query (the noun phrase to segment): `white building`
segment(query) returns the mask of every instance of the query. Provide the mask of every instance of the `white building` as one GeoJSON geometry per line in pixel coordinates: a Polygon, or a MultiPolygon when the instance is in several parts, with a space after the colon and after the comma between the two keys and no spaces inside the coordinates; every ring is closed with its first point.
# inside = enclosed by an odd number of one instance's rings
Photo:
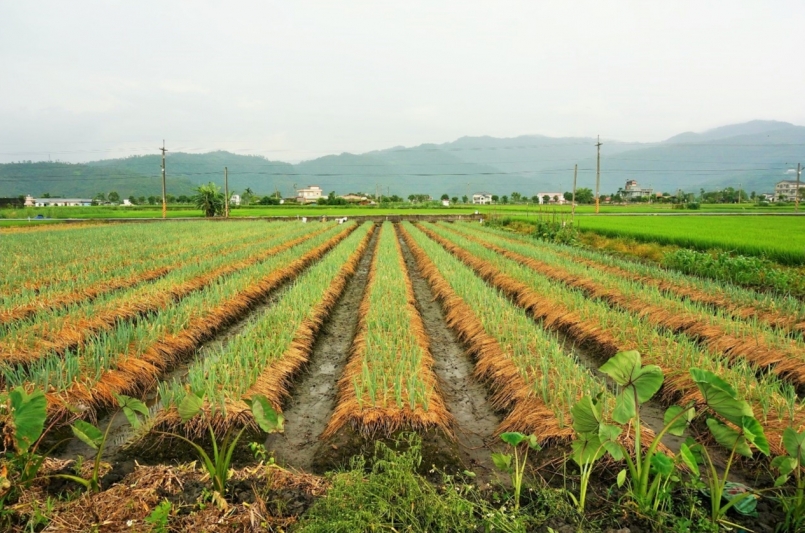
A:
{"type": "Polygon", "coordinates": [[[539,205],[546,203],[546,196],[547,198],[547,203],[561,205],[563,205],[568,202],[564,197],[563,193],[557,192],[541,192],[537,193],[539,205]]]}
{"type": "Polygon", "coordinates": [[[618,191],[624,200],[628,200],[634,198],[639,198],[653,195],[653,188],[641,188],[638,184],[636,180],[627,180],[624,188],[618,191]]]}
{"type": "Polygon", "coordinates": [[[306,188],[302,188],[297,190],[297,201],[302,203],[315,202],[319,199],[327,197],[323,193],[322,189],[318,186],[310,185],[306,188]]]}
{"type": "MultiPolygon", "coordinates": [[[[792,202],[796,200],[797,190],[797,184],[796,180],[784,180],[777,183],[775,187],[775,195],[780,200],[792,202]]],[[[799,186],[799,190],[805,190],[805,183],[800,182],[799,186]]],[[[795,170],[793,174],[797,174],[795,170]]]]}
{"type": "Polygon", "coordinates": [[[450,205],[450,201],[448,200],[441,200],[442,205],[445,207],[449,207],[450,205]]]}
{"type": "Polygon", "coordinates": [[[72,206],[92,206],[92,199],[64,198],[33,198],[29,196],[26,198],[25,206],[29,206],[29,197],[33,206],[38,207],[72,206]]]}
{"type": "Polygon", "coordinates": [[[232,194],[230,197],[229,204],[231,205],[240,206],[241,204],[241,196],[238,194],[232,194]]]}
{"type": "Polygon", "coordinates": [[[484,205],[492,203],[492,193],[481,192],[473,194],[472,201],[473,204],[477,204],[484,205]]]}

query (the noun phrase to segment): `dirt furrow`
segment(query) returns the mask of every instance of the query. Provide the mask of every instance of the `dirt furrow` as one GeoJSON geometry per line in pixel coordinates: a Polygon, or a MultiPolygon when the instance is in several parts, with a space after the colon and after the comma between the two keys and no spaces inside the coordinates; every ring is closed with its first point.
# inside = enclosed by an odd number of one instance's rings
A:
{"type": "Polygon", "coordinates": [[[457,440],[453,443],[454,451],[466,468],[476,473],[482,484],[492,479],[495,468],[491,460],[490,447],[497,444],[496,430],[502,419],[494,410],[488,399],[488,393],[485,386],[473,377],[474,365],[465,352],[464,348],[447,325],[444,313],[426,281],[422,276],[404,238],[399,240],[426,332],[430,340],[430,347],[434,360],[434,370],[438,377],[441,391],[448,410],[454,418],[454,433],[457,440]]]}
{"type": "Polygon", "coordinates": [[[332,447],[318,438],[325,429],[335,407],[337,391],[337,382],[345,366],[357,325],[357,309],[362,299],[378,233],[375,231],[355,274],[347,284],[343,294],[333,310],[315,342],[309,364],[291,391],[291,398],[283,411],[286,421],[284,434],[269,435],[266,444],[267,449],[271,450],[280,464],[307,471],[316,470],[316,465],[328,463],[324,457],[331,454],[332,447]]]}

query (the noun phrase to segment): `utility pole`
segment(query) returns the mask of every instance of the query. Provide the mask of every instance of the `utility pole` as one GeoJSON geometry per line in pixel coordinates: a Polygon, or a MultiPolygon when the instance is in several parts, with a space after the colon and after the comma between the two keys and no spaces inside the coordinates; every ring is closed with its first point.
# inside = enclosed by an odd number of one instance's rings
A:
{"type": "Polygon", "coordinates": [[[165,219],[167,215],[166,188],[166,160],[165,155],[166,153],[165,142],[163,138],[163,147],[160,149],[162,153],[162,169],[161,167],[162,175],[162,218],[165,219]]]}
{"type": "Polygon", "coordinates": [[[597,159],[596,180],[595,203],[595,213],[598,214],[600,207],[599,195],[600,185],[600,148],[602,144],[600,141],[600,136],[598,136],[597,145],[596,143],[597,151],[597,159]]]}
{"type": "Polygon", "coordinates": [[[575,213],[575,208],[577,181],[577,170],[578,166],[576,163],[574,166],[574,174],[572,194],[571,215],[571,222],[573,222],[575,213]]]}
{"type": "Polygon", "coordinates": [[[800,185],[801,167],[801,163],[798,163],[797,168],[796,180],[795,203],[795,212],[798,212],[800,192],[800,185]]]}
{"type": "Polygon", "coordinates": [[[224,217],[229,219],[229,205],[228,182],[228,169],[229,168],[225,167],[225,196],[224,201],[225,203],[224,208],[225,206],[224,217]]]}

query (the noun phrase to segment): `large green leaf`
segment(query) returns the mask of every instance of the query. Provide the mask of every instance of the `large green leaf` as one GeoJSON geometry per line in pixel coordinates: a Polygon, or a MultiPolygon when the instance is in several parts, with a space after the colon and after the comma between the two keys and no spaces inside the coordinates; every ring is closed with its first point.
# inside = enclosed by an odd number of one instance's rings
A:
{"type": "Polygon", "coordinates": [[[598,406],[594,403],[590,397],[585,396],[578,401],[571,409],[571,414],[573,418],[573,427],[577,434],[597,433],[599,429],[600,419],[601,418],[598,406]]]}
{"type": "Polygon", "coordinates": [[[737,399],[737,393],[729,384],[711,372],[696,368],[691,368],[690,373],[705,399],[708,406],[718,414],[736,425],[740,425],[742,418],[746,416],[753,417],[753,411],[747,402],[737,399]]]}
{"type": "Polygon", "coordinates": [[[684,463],[688,468],[691,472],[693,476],[698,477],[700,476],[700,471],[697,458],[693,451],[689,448],[687,444],[683,443],[680,447],[679,455],[684,463]]]}
{"type": "Polygon", "coordinates": [[[661,387],[663,380],[662,370],[656,365],[641,366],[641,357],[639,352],[635,350],[620,352],[608,360],[599,368],[632,395],[636,393],[638,403],[642,404],[652,397],[661,387]]]}
{"type": "Polygon", "coordinates": [[[124,414],[132,427],[139,428],[141,424],[139,419],[138,414],[144,417],[148,417],[150,413],[146,405],[141,400],[124,395],[116,395],[115,396],[124,414]]]}
{"type": "Polygon", "coordinates": [[[674,468],[673,460],[663,453],[657,452],[651,457],[650,462],[653,472],[663,476],[669,476],[673,472],[674,468]]]}
{"type": "Polygon", "coordinates": [[[503,441],[511,446],[515,447],[528,438],[524,434],[517,432],[507,432],[500,435],[500,436],[503,441]]]}
{"type": "Polygon", "coordinates": [[[9,392],[13,414],[15,446],[21,451],[26,451],[39,439],[42,434],[47,415],[47,399],[40,389],[28,395],[22,387],[17,387],[9,392]]]}
{"type": "Polygon", "coordinates": [[[614,421],[624,425],[629,423],[636,415],[636,410],[634,396],[631,388],[629,389],[624,389],[621,393],[616,396],[615,406],[612,413],[612,417],[614,421]]]}
{"type": "Polygon", "coordinates": [[[246,401],[251,409],[252,414],[259,427],[267,433],[284,432],[284,416],[276,411],[266,397],[261,395],[256,395],[246,401]]]}
{"type": "Polygon", "coordinates": [[[601,457],[605,452],[600,439],[597,435],[588,434],[584,434],[570,444],[573,451],[572,458],[577,465],[581,466],[595,461],[601,457]]]}
{"type": "Polygon", "coordinates": [[[508,454],[496,453],[492,453],[492,458],[493,462],[498,469],[507,473],[512,473],[511,461],[512,463],[512,456],[508,454]]]}
{"type": "Polygon", "coordinates": [[[746,440],[754,445],[759,451],[768,456],[770,453],[770,448],[763,429],[760,423],[753,417],[743,417],[741,427],[746,440]]]}
{"type": "Polygon", "coordinates": [[[674,405],[667,409],[664,415],[664,425],[669,427],[668,432],[672,435],[681,436],[696,413],[692,408],[686,410],[679,406],[674,405]],[[683,411],[688,411],[683,414],[682,415],[683,411]],[[673,419],[678,416],[675,420],[673,419]]]}
{"type": "Polygon", "coordinates": [[[71,427],[73,434],[82,441],[94,449],[97,450],[100,446],[103,440],[103,434],[100,429],[85,421],[81,420],[77,420],[71,427]]]}
{"type": "Polygon", "coordinates": [[[751,450],[742,433],[732,428],[727,426],[715,418],[707,418],[707,425],[717,442],[721,445],[728,449],[735,447],[736,452],[744,456],[749,457],[753,456],[751,450]]]}
{"type": "Polygon", "coordinates": [[[201,411],[203,404],[203,396],[199,396],[193,393],[188,393],[180,403],[177,410],[183,422],[186,422],[194,417],[201,411]]]}
{"type": "Polygon", "coordinates": [[[787,427],[784,431],[783,436],[783,444],[789,455],[801,464],[805,464],[805,431],[798,433],[791,427],[787,427]]]}

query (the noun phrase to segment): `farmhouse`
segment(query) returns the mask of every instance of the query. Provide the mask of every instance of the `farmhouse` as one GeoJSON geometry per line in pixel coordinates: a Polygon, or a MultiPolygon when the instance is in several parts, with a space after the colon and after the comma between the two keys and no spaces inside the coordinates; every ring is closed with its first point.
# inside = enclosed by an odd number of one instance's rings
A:
{"type": "Polygon", "coordinates": [[[636,180],[627,180],[624,188],[620,189],[618,192],[623,199],[627,200],[651,196],[653,192],[653,188],[641,188],[638,184],[636,180]]]}
{"type": "Polygon", "coordinates": [[[775,196],[780,200],[792,202],[796,200],[797,191],[805,190],[805,183],[799,182],[799,186],[795,180],[784,180],[777,183],[775,187],[775,196]]]}
{"type": "Polygon", "coordinates": [[[297,202],[302,203],[311,203],[316,201],[321,198],[325,198],[320,187],[315,185],[310,185],[306,188],[302,188],[297,190],[297,202]]]}
{"type": "Polygon", "coordinates": [[[543,204],[547,203],[560,205],[564,205],[567,201],[564,197],[563,193],[559,192],[541,192],[537,194],[539,204],[543,204]]]}
{"type": "Polygon", "coordinates": [[[25,201],[25,206],[30,207],[45,207],[68,206],[92,206],[92,199],[67,198],[34,198],[28,194],[25,201]]]}
{"type": "Polygon", "coordinates": [[[492,194],[485,192],[481,192],[473,194],[472,201],[473,204],[479,204],[484,205],[492,203],[492,194]]]}

